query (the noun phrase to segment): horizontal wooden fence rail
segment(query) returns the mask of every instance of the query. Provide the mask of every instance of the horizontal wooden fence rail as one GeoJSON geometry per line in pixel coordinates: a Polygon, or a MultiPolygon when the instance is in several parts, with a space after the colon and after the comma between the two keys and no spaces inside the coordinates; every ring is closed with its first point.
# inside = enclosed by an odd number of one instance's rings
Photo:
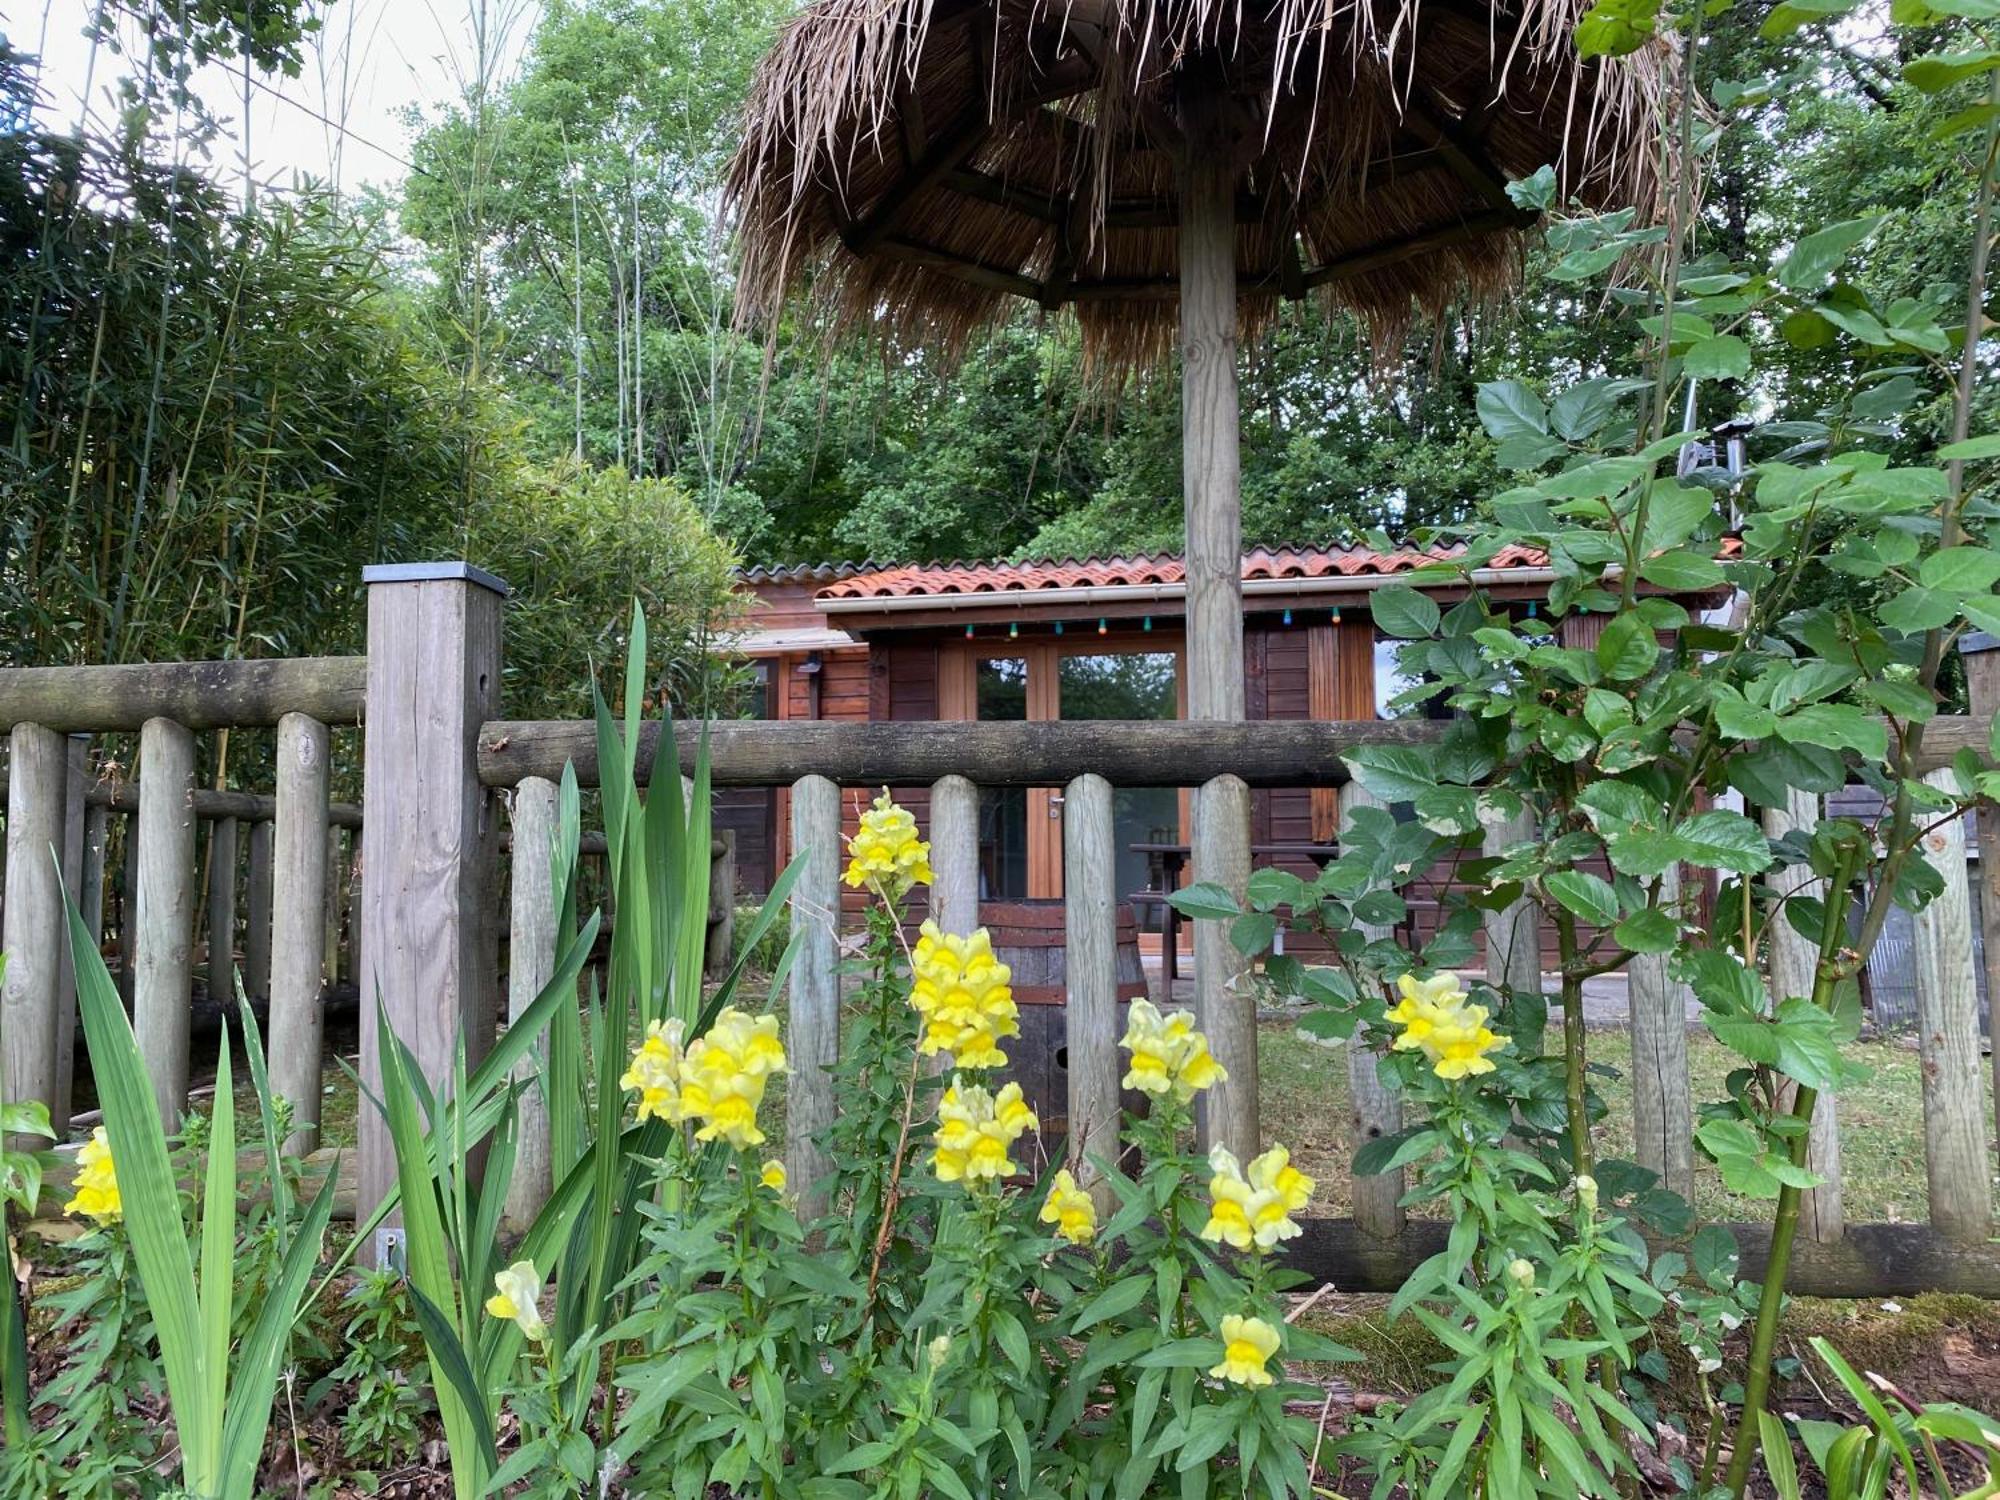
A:
{"type": "MultiPolygon", "coordinates": [[[[715,786],[785,786],[808,771],[841,786],[925,785],[947,775],[971,775],[993,788],[1061,785],[1085,773],[1101,776],[1115,786],[1192,786],[1229,774],[1251,787],[1340,786],[1350,778],[1341,756],[1363,746],[1432,744],[1448,726],[1440,721],[1336,722],[1290,721],[1178,721],[952,722],[722,721],[707,726],[715,786]]],[[[559,780],[566,764],[573,765],[580,785],[595,786],[598,779],[596,729],[587,721],[494,720],[480,725],[477,753],[479,779],[488,786],[510,786],[527,777],[559,780]]],[[[1928,771],[1947,765],[1964,748],[1987,755],[1985,719],[1940,715],[1927,726],[1918,768],[1928,771]]],[[[703,725],[686,722],[674,726],[682,771],[691,773],[703,725]]],[[[651,773],[661,727],[651,722],[642,728],[637,767],[642,784],[651,773]]]]}
{"type": "Polygon", "coordinates": [[[361,810],[328,801],[329,728],[360,723],[367,677],[364,657],[329,657],[0,670],[0,726],[11,751],[0,781],[10,811],[0,935],[9,956],[0,1047],[9,1097],[44,1100],[59,1126],[68,1124],[76,996],[59,896],[65,884],[76,896],[89,933],[103,935],[105,883],[114,879],[122,895],[118,936],[123,985],[162,1116],[175,1123],[187,1102],[194,984],[205,942],[209,995],[228,1010],[241,926],[244,988],[269,1006],[273,1080],[294,1105],[294,1150],[308,1146],[316,1130],[322,1086],[321,1008],[340,971],[331,954],[344,925],[340,851],[345,833],[359,850],[361,810]],[[197,786],[202,733],[269,728],[276,729],[276,795],[197,786]],[[90,770],[90,736],[138,732],[130,776],[98,781],[90,770]],[[109,869],[115,815],[124,815],[118,873],[109,869]]]}
{"type": "Polygon", "coordinates": [[[0,672],[0,732],[28,722],[59,732],[139,731],[149,719],[169,719],[190,730],[275,726],[287,712],[300,712],[331,726],[360,723],[365,688],[366,658],[328,657],[7,669],[0,672]]]}

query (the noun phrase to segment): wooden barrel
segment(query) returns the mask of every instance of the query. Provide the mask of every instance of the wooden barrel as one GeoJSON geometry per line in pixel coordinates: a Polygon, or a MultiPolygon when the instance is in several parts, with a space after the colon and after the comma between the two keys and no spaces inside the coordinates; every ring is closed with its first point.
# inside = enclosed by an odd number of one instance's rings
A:
{"type": "MultiPolygon", "coordinates": [[[[1064,902],[1056,899],[981,902],[980,919],[990,934],[996,957],[1012,969],[1011,988],[1020,1013],[1021,1036],[1002,1044],[1011,1061],[1002,1076],[1020,1083],[1025,1097],[1039,1117],[1043,1141],[1055,1152],[1066,1135],[1068,1098],[1066,1028],[1067,983],[1064,902]]],[[[1149,993],[1138,947],[1136,919],[1130,906],[1120,903],[1117,915],[1116,960],[1121,1019],[1124,1005],[1149,993]]]]}

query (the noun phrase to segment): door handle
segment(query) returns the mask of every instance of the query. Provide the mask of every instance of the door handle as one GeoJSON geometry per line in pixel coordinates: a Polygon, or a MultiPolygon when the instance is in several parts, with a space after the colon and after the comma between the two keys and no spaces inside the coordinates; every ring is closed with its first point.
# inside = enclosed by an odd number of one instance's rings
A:
{"type": "Polygon", "coordinates": [[[1066,799],[1061,793],[1050,793],[1048,800],[1048,816],[1052,819],[1059,819],[1062,815],[1061,811],[1066,799]]]}

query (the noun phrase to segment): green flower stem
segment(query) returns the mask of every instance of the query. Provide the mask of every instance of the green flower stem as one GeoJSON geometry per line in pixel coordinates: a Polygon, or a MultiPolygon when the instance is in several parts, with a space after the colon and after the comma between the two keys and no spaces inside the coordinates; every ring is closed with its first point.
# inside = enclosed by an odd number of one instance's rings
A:
{"type": "MultiPolygon", "coordinates": [[[[1788,1183],[1779,1194],[1769,1255],[1746,1371],[1745,1394],[1725,1483],[1734,1500],[1742,1500],[1758,1451],[1760,1436],[1759,1418],[1768,1403],[1776,1341],[1784,1302],[1784,1287],[1798,1226],[1803,1191],[1788,1183]]],[[[1827,891],[1812,1004],[1821,1011],[1829,1009],[1844,971],[1837,958],[1846,933],[1846,894],[1859,867],[1862,851],[1854,844],[1844,845],[1827,891]]],[[[1800,1084],[1790,1114],[1801,1127],[1787,1145],[1793,1166],[1804,1168],[1818,1091],[1800,1084]]]]}

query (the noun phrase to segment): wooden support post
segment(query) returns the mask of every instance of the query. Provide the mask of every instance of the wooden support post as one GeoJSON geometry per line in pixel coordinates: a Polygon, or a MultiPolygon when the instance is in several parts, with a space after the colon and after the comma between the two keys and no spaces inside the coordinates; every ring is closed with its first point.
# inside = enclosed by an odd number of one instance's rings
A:
{"type": "MultiPolygon", "coordinates": [[[[63,884],[93,935],[96,930],[85,910],[87,898],[83,889],[87,814],[86,799],[90,784],[90,736],[73,732],[65,740],[63,831],[61,865],[63,884]]],[[[77,1009],[77,977],[66,925],[59,949],[59,983],[54,1035],[54,1097],[50,1116],[59,1131],[65,1129],[72,1110],[77,1009]]]]}
{"type": "MultiPolygon", "coordinates": [[[[497,921],[491,883],[496,877],[499,829],[492,793],[477,781],[476,746],[480,724],[495,717],[500,697],[503,582],[462,563],[364,568],[368,597],[368,673],[365,706],[364,857],[359,918],[362,1072],[369,1089],[381,1090],[380,1028],[384,1023],[410,1051],[432,1089],[447,1085],[460,1047],[469,1066],[476,1066],[490,1047],[495,1017],[497,921]]],[[[385,1122],[376,1111],[361,1111],[357,1211],[371,1214],[395,1180],[395,1159],[385,1122]]],[[[379,1244],[363,1249],[379,1265],[379,1244]]]]}
{"type": "MultiPolygon", "coordinates": [[[[1499,911],[1487,911],[1482,914],[1486,946],[1485,970],[1488,981],[1502,991],[1540,994],[1543,984],[1539,909],[1533,901],[1524,898],[1499,911]]],[[[1532,813],[1526,813],[1485,830],[1483,853],[1494,858],[1518,845],[1534,841],[1539,833],[1532,813]]]]}
{"type": "MultiPolygon", "coordinates": [[[[1362,1045],[1358,1036],[1348,1044],[1349,1077],[1353,1117],[1353,1144],[1356,1151],[1371,1141],[1399,1132],[1404,1127],[1400,1094],[1379,1081],[1377,1054],[1362,1045]]],[[[1393,1239],[1402,1232],[1405,1216],[1400,1200],[1404,1191],[1404,1172],[1400,1171],[1353,1178],[1350,1193],[1354,1221],[1365,1235],[1380,1239],[1393,1239]]],[[[1358,782],[1349,782],[1340,789],[1340,818],[1343,835],[1356,809],[1383,805],[1358,782]]],[[[1387,927],[1362,926],[1371,942],[1390,935],[1387,927]]]]}
{"type": "Polygon", "coordinates": [[[321,1116],[324,1022],[323,989],[327,936],[329,854],[334,842],[327,821],[329,790],[329,739],[327,726],[300,713],[282,716],[275,739],[276,812],[272,828],[271,891],[267,916],[271,938],[269,1001],[270,1074],[273,1090],[291,1103],[293,1129],[284,1146],[288,1153],[304,1154],[316,1146],[321,1116]]]}
{"type": "Polygon", "coordinates": [[[171,719],[148,719],[141,731],[139,774],[141,794],[137,823],[139,841],[134,956],[134,1030],[153,1085],[162,1120],[170,1132],[177,1130],[188,1096],[193,929],[193,892],[196,870],[194,809],[195,743],[191,732],[171,719]]]}
{"type": "MultiPolygon", "coordinates": [[[[1982,798],[1978,812],[1981,896],[1980,917],[1983,934],[1983,963],[1988,1003],[1988,1036],[1996,1113],[1995,1130],[2000,1135],[2000,804],[1982,798]]],[[[2000,639],[1981,631],[1962,636],[1959,647],[1965,670],[1971,719],[1988,723],[2000,710],[2000,639]]]]}
{"type": "Polygon", "coordinates": [[[209,822],[208,945],[208,985],[211,1003],[219,1004],[234,1028],[236,895],[239,842],[239,825],[237,819],[224,817],[209,822]]]}
{"type": "Polygon", "coordinates": [[[255,1001],[268,1004],[270,994],[273,884],[273,820],[259,819],[248,824],[245,897],[246,903],[243,974],[246,993],[255,1001]]]}
{"type": "MultiPolygon", "coordinates": [[[[558,787],[545,778],[526,778],[515,788],[511,809],[512,832],[508,988],[508,1015],[511,1026],[533,1002],[554,974],[558,918],[554,880],[554,847],[558,818],[558,787]]],[[[507,1219],[520,1229],[529,1225],[552,1191],[553,1177],[549,1121],[544,1078],[546,1047],[538,1043],[532,1055],[518,1066],[515,1076],[533,1083],[520,1097],[517,1154],[506,1206],[507,1219]]]]}
{"type": "MultiPolygon", "coordinates": [[[[1692,1202],[1694,1186],[1693,1113],[1687,1030],[1688,987],[1669,975],[1666,954],[1635,955],[1628,967],[1628,1020],[1632,1057],[1634,1160],[1657,1175],[1663,1187],[1692,1202]]],[[[1670,867],[1661,878],[1661,904],[1678,915],[1682,896],[1679,867],[1670,867]]]]}
{"type": "Polygon", "coordinates": [[[800,944],[791,975],[787,1157],[788,1179],[800,1202],[800,1216],[808,1221],[825,1211],[825,1182],[834,1167],[818,1138],[836,1117],[831,1070],[838,1057],[839,1007],[838,936],[841,887],[841,812],[838,786],[826,778],[810,774],[793,783],[791,798],[791,838],[795,858],[803,854],[806,864],[792,894],[791,927],[800,944]]]}
{"type": "MultiPolygon", "coordinates": [[[[1815,1243],[1835,1243],[1843,1236],[1842,1169],[1837,1097],[1825,1091],[1818,1093],[1808,1143],[1807,1168],[1823,1179],[1820,1185],[1803,1193],[1800,1208],[1800,1231],[1815,1243]]],[[[1817,971],[1817,947],[1780,915],[1770,928],[1766,945],[1771,993],[1775,1002],[1812,995],[1817,971]]],[[[1793,789],[1784,807],[1766,808],[1761,816],[1766,835],[1777,840],[1793,829],[1813,829],[1821,815],[1818,795],[1793,789]]],[[[1776,867],[1766,879],[1772,891],[1780,896],[1798,894],[1821,899],[1825,882],[1815,879],[1806,865],[1776,867]]]]}
{"type": "Polygon", "coordinates": [[[120,964],[117,979],[121,997],[129,1013],[133,1005],[136,980],[136,956],[139,866],[138,859],[139,821],[135,804],[132,811],[123,815],[122,855],[119,873],[120,964]]]}
{"type": "MultiPolygon", "coordinates": [[[[1915,915],[1913,949],[1918,1046],[1921,1063],[1931,1224],[1943,1235],[1957,1241],[1985,1241],[1992,1230],[1992,1201],[1972,953],[1963,819],[1953,818],[1924,835],[1920,852],[1943,879],[1943,892],[1915,915]]],[[[1933,771],[1925,780],[1955,795],[1955,772],[1933,771]]]]}
{"type": "MultiPolygon", "coordinates": [[[[1246,1161],[1261,1149],[1255,997],[1245,982],[1251,961],[1233,945],[1229,921],[1198,920],[1193,924],[1197,1021],[1228,1077],[1201,1095],[1198,1118],[1199,1139],[1204,1149],[1221,1143],[1246,1161]]],[[[1226,774],[1204,783],[1194,794],[1192,858],[1195,879],[1223,887],[1241,900],[1250,874],[1249,842],[1250,790],[1240,779],[1226,774]]]]}
{"type": "Polygon", "coordinates": [[[60,735],[38,724],[20,723],[11,732],[4,911],[5,976],[0,998],[0,1069],[7,1101],[39,1101],[55,1107],[56,1023],[62,952],[67,945],[56,857],[62,838],[66,744],[60,735]]]}
{"type": "Polygon", "coordinates": [[[931,914],[943,932],[967,936],[979,926],[978,820],[979,790],[967,777],[950,774],[935,781],[931,789],[931,862],[934,878],[930,896],[931,914]]]}
{"type": "MultiPolygon", "coordinates": [[[[1179,239],[1188,694],[1189,720],[1242,721],[1245,716],[1241,587],[1240,412],[1237,379],[1238,320],[1235,247],[1236,132],[1228,102],[1214,77],[1189,73],[1180,98],[1184,139],[1177,162],[1181,205],[1179,239]]],[[[1199,921],[1195,924],[1196,1011],[1230,1079],[1203,1096],[1203,1142],[1222,1142],[1243,1157],[1259,1150],[1255,1015],[1252,997],[1231,987],[1248,966],[1230,943],[1227,923],[1199,921]]],[[[1193,871],[1196,882],[1213,882],[1240,896],[1249,872],[1250,798],[1241,779],[1225,774],[1203,783],[1195,798],[1193,871]]]]}
{"type": "Polygon", "coordinates": [[[1063,810],[1067,1003],[1066,1028],[1069,1133],[1066,1161],[1080,1183],[1092,1186],[1102,1211],[1113,1206],[1108,1183],[1097,1183],[1099,1174],[1090,1157],[1112,1162],[1117,1156],[1120,1119],[1118,1039],[1121,1033],[1118,993],[1116,856],[1112,789],[1103,778],[1087,774],[1068,783],[1063,810]]]}

